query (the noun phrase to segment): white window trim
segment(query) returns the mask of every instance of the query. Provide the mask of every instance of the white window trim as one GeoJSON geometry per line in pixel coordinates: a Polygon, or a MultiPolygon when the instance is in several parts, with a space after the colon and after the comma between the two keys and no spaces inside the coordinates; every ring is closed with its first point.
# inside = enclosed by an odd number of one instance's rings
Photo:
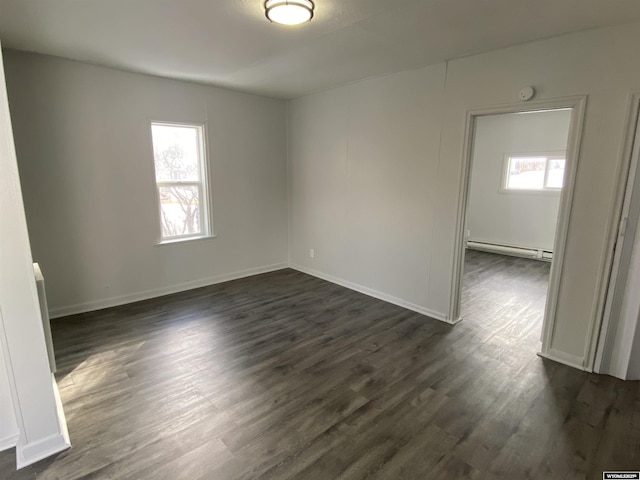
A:
{"type": "Polygon", "coordinates": [[[157,234],[155,246],[182,244],[188,242],[206,240],[216,238],[213,227],[212,215],[213,209],[213,203],[210,185],[211,181],[209,162],[209,156],[207,124],[198,122],[185,122],[149,120],[149,134],[153,172],[153,179],[156,207],[156,218],[157,234]],[[152,129],[153,125],[180,127],[198,127],[198,137],[200,149],[199,154],[200,158],[201,182],[187,181],[156,181],[156,175],[152,129]],[[200,186],[201,201],[200,205],[201,211],[200,218],[202,227],[202,233],[191,235],[184,235],[162,238],[162,215],[159,188],[164,185],[196,185],[200,186]]]}
{"type": "Polygon", "coordinates": [[[510,195],[531,195],[558,196],[562,193],[562,188],[551,188],[544,186],[546,184],[549,171],[548,165],[550,160],[564,159],[566,161],[566,151],[547,151],[545,152],[515,152],[505,153],[504,155],[501,180],[500,181],[499,193],[510,195]],[[507,188],[507,184],[509,175],[509,170],[510,158],[514,157],[547,157],[547,162],[545,168],[545,173],[542,189],[523,189],[507,188]]]}

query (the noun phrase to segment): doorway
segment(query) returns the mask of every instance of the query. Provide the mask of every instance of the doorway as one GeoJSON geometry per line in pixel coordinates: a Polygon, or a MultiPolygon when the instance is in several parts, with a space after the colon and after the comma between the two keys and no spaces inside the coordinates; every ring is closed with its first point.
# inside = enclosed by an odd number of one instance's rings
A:
{"type": "Polygon", "coordinates": [[[467,131],[461,185],[451,307],[452,318],[487,323],[482,328],[505,328],[521,332],[529,339],[541,340],[540,354],[547,357],[553,331],[553,324],[575,178],[577,156],[585,101],[582,96],[562,100],[523,104],[468,112],[467,131]]]}

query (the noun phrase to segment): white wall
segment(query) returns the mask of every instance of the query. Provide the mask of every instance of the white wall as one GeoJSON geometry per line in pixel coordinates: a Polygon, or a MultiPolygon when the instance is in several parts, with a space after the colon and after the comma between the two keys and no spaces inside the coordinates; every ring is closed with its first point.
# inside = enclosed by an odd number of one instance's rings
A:
{"type": "Polygon", "coordinates": [[[560,110],[523,114],[508,114],[485,116],[477,119],[475,129],[466,228],[470,233],[469,240],[504,245],[523,247],[553,251],[560,196],[560,192],[501,192],[506,154],[516,154],[562,152],[566,150],[572,111],[560,110]]]}
{"type": "Polygon", "coordinates": [[[97,308],[285,266],[288,259],[285,102],[222,89],[119,71],[46,56],[8,51],[5,60],[15,139],[34,260],[40,264],[45,278],[49,303],[53,315],[97,308]],[[151,120],[204,122],[208,124],[213,203],[213,226],[218,238],[154,247],[158,234],[153,165],[149,124],[151,120]]]}
{"type": "Polygon", "coordinates": [[[0,423],[9,435],[15,426],[20,430],[17,441],[17,463],[19,467],[31,463],[68,447],[68,438],[61,405],[49,367],[35,281],[10,120],[4,78],[4,70],[0,56],[0,172],[0,276],[0,350],[8,349],[0,354],[6,364],[0,361],[0,398],[2,419],[0,423]],[[11,390],[11,404],[14,409],[15,422],[5,417],[11,413],[6,401],[6,383],[7,379],[11,390]]]}
{"type": "Polygon", "coordinates": [[[289,110],[291,261],[296,267],[326,274],[399,298],[417,308],[430,306],[427,299],[430,267],[430,251],[435,225],[432,220],[438,171],[438,152],[443,99],[444,65],[371,80],[299,99],[292,103],[289,110]],[[309,249],[315,249],[315,258],[309,258],[309,249]]]}
{"type": "Polygon", "coordinates": [[[516,103],[519,89],[527,85],[536,86],[538,100],[586,94],[588,98],[583,140],[578,162],[573,208],[568,228],[567,250],[561,279],[555,328],[550,343],[549,355],[564,362],[590,369],[593,361],[593,328],[601,312],[605,271],[611,246],[614,200],[620,174],[622,140],[630,92],[640,90],[640,63],[631,61],[640,38],[640,24],[593,30],[491,52],[450,62],[444,88],[444,64],[361,82],[292,101],[289,110],[291,262],[295,265],[387,294],[444,317],[448,315],[450,299],[466,112],[470,109],[516,103]],[[316,248],[316,259],[308,257],[308,248],[316,248]]]}
{"type": "Polygon", "coordinates": [[[4,322],[0,311],[0,451],[16,446],[19,433],[13,401],[9,378],[10,373],[9,366],[9,359],[6,347],[6,339],[4,333],[4,322]]]}

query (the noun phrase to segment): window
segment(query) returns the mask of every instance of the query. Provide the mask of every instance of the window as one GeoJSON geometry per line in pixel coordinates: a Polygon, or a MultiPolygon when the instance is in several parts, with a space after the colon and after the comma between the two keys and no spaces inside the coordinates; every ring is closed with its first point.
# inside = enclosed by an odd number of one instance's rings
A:
{"type": "Polygon", "coordinates": [[[508,191],[558,191],[562,189],[564,182],[565,161],[565,154],[555,154],[551,155],[539,154],[534,155],[506,155],[504,178],[502,188],[508,191]]]}
{"type": "Polygon", "coordinates": [[[161,242],[210,236],[208,213],[209,201],[208,197],[206,161],[204,138],[204,125],[159,123],[151,123],[157,197],[159,209],[161,242]]]}

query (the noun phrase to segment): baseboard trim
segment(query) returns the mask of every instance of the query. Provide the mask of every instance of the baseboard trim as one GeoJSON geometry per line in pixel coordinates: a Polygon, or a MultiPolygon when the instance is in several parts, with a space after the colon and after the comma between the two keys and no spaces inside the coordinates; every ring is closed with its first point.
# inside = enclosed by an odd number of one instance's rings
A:
{"type": "Polygon", "coordinates": [[[71,447],[69,435],[62,404],[56,380],[52,373],[51,378],[56,406],[56,412],[58,423],[58,432],[32,443],[22,444],[18,441],[16,447],[16,465],[18,470],[44,459],[50,456],[63,451],[71,447]]]}
{"type": "Polygon", "coordinates": [[[445,314],[426,308],[405,300],[356,283],[297,264],[291,264],[290,268],[301,272],[327,281],[339,285],[375,298],[413,311],[434,319],[450,324],[458,323],[449,321],[445,314]]]}
{"type": "Polygon", "coordinates": [[[583,358],[569,354],[552,349],[551,349],[546,352],[538,352],[538,356],[550,360],[560,363],[564,365],[578,369],[583,371],[592,372],[592,370],[587,368],[583,365],[583,358]]]}
{"type": "Polygon", "coordinates": [[[61,432],[44,438],[36,442],[24,445],[17,444],[16,453],[16,464],[18,470],[28,466],[55,454],[68,449],[70,445],[61,432]]]}
{"type": "Polygon", "coordinates": [[[250,269],[243,270],[178,284],[170,286],[153,289],[135,293],[118,296],[51,309],[49,313],[51,319],[76,314],[83,313],[126,304],[158,297],[238,279],[288,268],[288,263],[284,262],[250,269]]]}
{"type": "Polygon", "coordinates": [[[20,434],[16,433],[0,439],[0,452],[6,450],[16,447],[18,442],[19,435],[20,434]]]}

